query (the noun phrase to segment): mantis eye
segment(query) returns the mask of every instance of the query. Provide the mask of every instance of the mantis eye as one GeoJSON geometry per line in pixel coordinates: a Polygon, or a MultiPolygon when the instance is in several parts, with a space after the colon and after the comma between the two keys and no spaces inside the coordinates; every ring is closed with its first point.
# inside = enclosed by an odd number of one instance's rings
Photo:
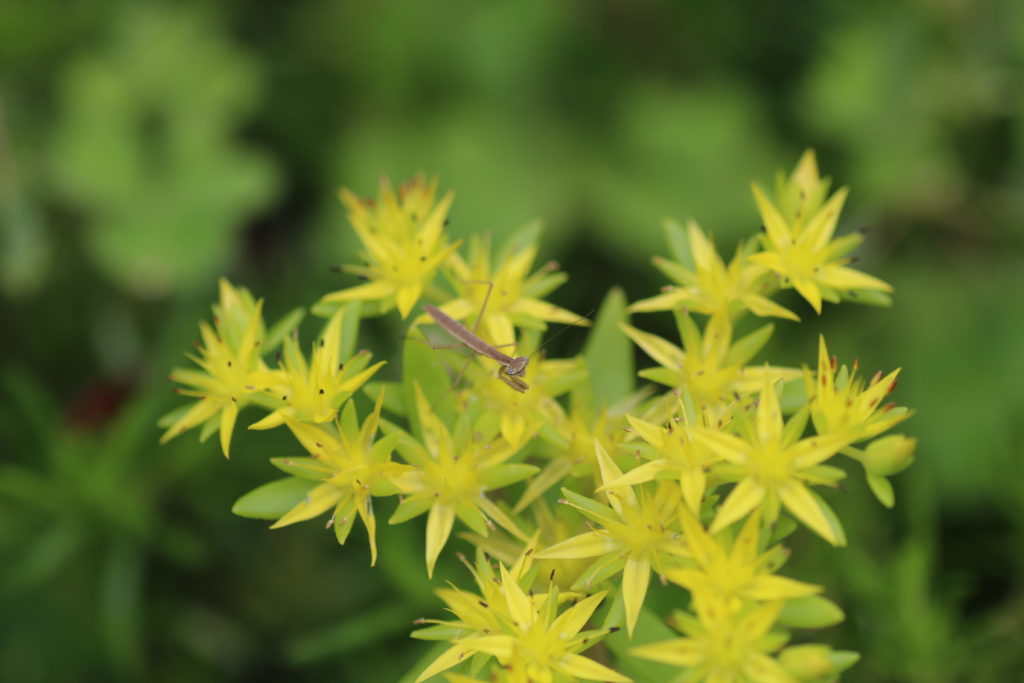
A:
{"type": "Polygon", "coordinates": [[[505,372],[509,375],[515,376],[524,374],[526,368],[529,360],[527,356],[516,356],[506,367],[505,372]]]}

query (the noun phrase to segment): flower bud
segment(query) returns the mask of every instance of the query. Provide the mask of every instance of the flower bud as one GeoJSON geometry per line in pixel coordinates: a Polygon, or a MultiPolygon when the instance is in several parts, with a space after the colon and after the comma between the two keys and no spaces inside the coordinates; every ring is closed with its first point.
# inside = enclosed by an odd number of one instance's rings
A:
{"type": "Polygon", "coordinates": [[[779,654],[779,661],[788,673],[801,680],[810,680],[826,678],[834,675],[832,662],[829,655],[832,649],[825,645],[815,644],[805,644],[788,647],[779,654]]]}
{"type": "Polygon", "coordinates": [[[829,680],[833,679],[860,659],[857,653],[849,651],[834,651],[830,646],[819,644],[803,644],[789,647],[782,651],[779,656],[779,661],[786,671],[799,680],[808,681],[829,680]]]}
{"type": "Polygon", "coordinates": [[[867,471],[871,474],[882,476],[891,476],[900,472],[910,465],[913,461],[913,454],[916,447],[917,440],[903,435],[892,435],[877,439],[869,444],[864,453],[862,461],[867,471]]]}

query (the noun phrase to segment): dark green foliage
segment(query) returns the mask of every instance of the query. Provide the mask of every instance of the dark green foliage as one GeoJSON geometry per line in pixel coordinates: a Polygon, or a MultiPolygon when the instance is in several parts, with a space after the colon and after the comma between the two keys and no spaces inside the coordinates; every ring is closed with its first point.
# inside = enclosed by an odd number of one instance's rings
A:
{"type": "MultiPolygon", "coordinates": [[[[633,387],[632,349],[615,331],[627,301],[653,295],[665,281],[648,263],[665,249],[662,218],[697,218],[726,256],[757,219],[753,202],[734,201],[749,179],[770,185],[773,168],[789,168],[806,146],[816,147],[823,170],[854,193],[839,233],[871,227],[859,256],[896,289],[892,308],[826,307],[820,320],[795,297],[783,303],[824,332],[842,363],[857,350],[866,373],[905,362],[897,400],[919,411],[904,430],[920,438],[916,466],[895,478],[897,508],[885,512],[856,475],[848,478],[854,494],[830,499],[846,528],[850,547],[837,552],[806,536],[790,567],[798,578],[825,576],[848,620],[828,633],[835,646],[863,654],[844,680],[1004,681],[1024,670],[1021,649],[1006,646],[1024,629],[1024,430],[1024,320],[1017,300],[1024,289],[1024,115],[1021,103],[1024,13],[1021,3],[710,4],[494,2],[117,3],[41,0],[0,6],[0,680],[395,680],[438,655],[406,637],[413,618],[439,615],[422,572],[422,532],[413,525],[379,528],[380,560],[372,571],[364,543],[339,547],[331,532],[303,526],[276,531],[229,514],[233,500],[276,475],[267,458],[303,455],[283,428],[253,439],[240,420],[230,462],[190,434],[159,448],[154,418],[172,407],[162,373],[181,359],[222,273],[268,300],[268,320],[356,280],[326,273],[328,265],[359,260],[333,192],[341,183],[369,196],[384,173],[398,183],[423,169],[457,192],[450,231],[456,238],[492,230],[497,244],[530,219],[544,220],[544,258],[560,259],[571,279],[552,298],[573,311],[600,307],[585,358],[595,371],[593,406],[612,405],[633,387]]],[[[360,338],[385,365],[370,391],[395,378],[390,366],[413,368],[436,410],[446,410],[448,374],[437,354],[387,321],[373,320],[360,338]]],[[[814,359],[814,335],[779,321],[770,355],[793,366],[814,359]]],[[[442,560],[433,586],[466,574],[442,560]]],[[[660,614],[644,613],[639,636],[657,630],[660,614]]],[[[387,394],[387,409],[403,407],[412,397],[387,394]]]]}

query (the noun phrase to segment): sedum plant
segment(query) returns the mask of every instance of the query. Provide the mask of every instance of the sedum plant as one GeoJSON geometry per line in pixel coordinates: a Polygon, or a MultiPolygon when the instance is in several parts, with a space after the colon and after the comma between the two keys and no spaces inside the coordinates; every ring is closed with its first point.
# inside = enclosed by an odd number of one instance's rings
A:
{"type": "Polygon", "coordinates": [[[363,248],[362,265],[343,267],[365,282],[323,296],[312,309],[327,321],[306,355],[296,333],[300,310],[267,329],[260,299],[222,279],[212,325],[203,322],[194,367],[173,370],[171,377],[193,401],[163,419],[165,441],[195,427],[202,439],[218,433],[226,457],[237,420],[256,430],[287,428],[296,438],[295,455],[271,460],[286,475],[245,495],[233,507],[238,515],[274,520],[272,529],[324,517],[344,545],[357,519],[367,532],[370,564],[376,563],[378,515],[397,525],[425,515],[424,562],[428,577],[456,534],[475,549],[473,563],[461,555],[477,587],[437,589],[449,616],[421,619],[411,637],[444,643],[415,680],[482,681],[829,681],[856,662],[859,655],[816,643],[805,631],[838,623],[844,613],[823,595],[824,587],[784,576],[788,534],[810,532],[835,547],[847,544],[842,522],[828,501],[856,462],[882,505],[895,504],[890,478],[911,463],[916,440],[888,432],[912,413],[888,401],[899,370],[865,379],[830,355],[824,337],[804,368],[777,367],[759,356],[775,329],[771,322],[745,332],[749,316],[799,322],[799,314],[778,301],[781,291],[792,288],[819,314],[824,302],[889,303],[890,285],[849,266],[862,234],[835,235],[846,190],[832,191],[809,150],[789,176],[780,173],[772,193],[752,186],[765,229],[740,245],[727,263],[698,224],[665,224],[672,257],[653,260],[671,282],[661,293],[627,306],[618,290],[609,291],[579,357],[547,359],[539,344],[550,323],[588,326],[591,321],[543,300],[567,278],[553,262],[536,268],[537,229],[528,227],[495,252],[487,238],[473,238],[464,254],[444,230],[452,195],[436,198],[436,182],[417,178],[396,190],[383,180],[376,200],[340,194],[363,248]],[[421,309],[430,302],[491,346],[509,345],[530,358],[527,391],[512,391],[492,360],[439,349],[454,340],[421,309]],[[396,313],[409,323],[398,372],[383,380],[386,361],[355,349],[362,318],[396,313]],[[630,313],[673,315],[679,340],[663,339],[630,322],[630,313]],[[633,378],[631,342],[655,363],[633,378]],[[652,605],[651,579],[666,585],[652,605]],[[665,612],[676,636],[657,625],[665,612]]]}

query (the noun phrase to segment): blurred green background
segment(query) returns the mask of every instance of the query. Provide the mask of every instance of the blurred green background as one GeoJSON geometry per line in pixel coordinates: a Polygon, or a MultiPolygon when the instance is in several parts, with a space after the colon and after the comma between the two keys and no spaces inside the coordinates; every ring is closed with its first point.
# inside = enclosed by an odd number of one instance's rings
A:
{"type": "MultiPolygon", "coordinates": [[[[543,258],[557,258],[572,278],[553,300],[584,313],[617,281],[635,301],[663,285],[648,258],[663,253],[661,218],[696,218],[726,253],[759,225],[747,182],[770,183],[776,168],[791,169],[804,147],[816,148],[822,171],[853,190],[839,231],[870,227],[859,266],[897,287],[893,308],[827,307],[820,318],[791,298],[805,325],[781,323],[767,359],[792,364],[813,361],[819,331],[844,362],[857,356],[865,369],[904,367],[896,400],[919,411],[901,430],[920,438],[917,464],[897,478],[897,508],[882,510],[856,476],[836,502],[852,546],[835,551],[808,534],[797,540],[790,574],[825,584],[849,617],[820,638],[865,655],[847,681],[1006,681],[1024,672],[1024,359],[1024,3],[959,0],[842,3],[472,2],[138,2],[38,0],[0,3],[0,673],[2,681],[398,680],[426,654],[426,645],[406,638],[413,618],[438,612],[422,571],[422,534],[414,525],[382,530],[380,567],[370,571],[363,537],[341,549],[313,523],[274,532],[228,512],[237,496],[276,475],[266,458],[296,451],[285,433],[237,433],[231,462],[190,434],[159,448],[155,419],[177,403],[164,376],[195,338],[222,273],[266,299],[269,319],[347,284],[327,266],[355,260],[353,241],[334,193],[340,184],[371,195],[384,174],[399,181],[423,169],[457,192],[450,229],[457,237],[490,230],[498,237],[537,217],[546,224],[543,258]]],[[[362,345],[393,359],[401,327],[391,319],[368,322],[362,345]]],[[[670,316],[646,315],[637,324],[671,338],[670,316]]],[[[582,341],[571,333],[558,337],[556,352],[571,355],[582,341]]],[[[440,576],[466,578],[450,565],[440,576]]]]}

